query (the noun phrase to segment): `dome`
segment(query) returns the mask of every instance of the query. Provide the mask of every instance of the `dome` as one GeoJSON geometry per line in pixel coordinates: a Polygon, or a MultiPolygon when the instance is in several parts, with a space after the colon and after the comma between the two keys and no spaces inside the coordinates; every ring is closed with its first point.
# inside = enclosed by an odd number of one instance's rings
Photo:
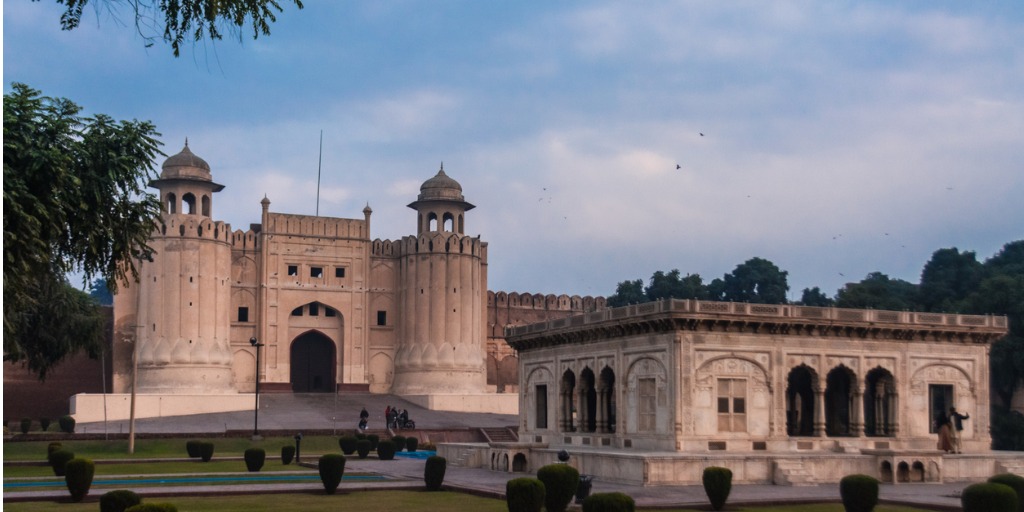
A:
{"type": "Polygon", "coordinates": [[[171,156],[163,163],[162,168],[161,179],[173,179],[177,178],[192,179],[199,179],[207,181],[212,181],[211,170],[209,165],[206,161],[192,153],[186,140],[184,148],[177,154],[171,156]]]}
{"type": "Polygon", "coordinates": [[[440,169],[436,175],[427,180],[421,185],[419,194],[416,201],[407,206],[416,210],[420,204],[440,201],[459,204],[465,211],[474,208],[474,206],[465,201],[460,184],[445,173],[442,164],[440,169]]]}

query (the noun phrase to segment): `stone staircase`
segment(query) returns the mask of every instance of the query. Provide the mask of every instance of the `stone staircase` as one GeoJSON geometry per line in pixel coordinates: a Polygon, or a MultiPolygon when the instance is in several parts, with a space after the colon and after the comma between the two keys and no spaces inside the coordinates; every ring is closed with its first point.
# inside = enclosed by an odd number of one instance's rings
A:
{"type": "Polygon", "coordinates": [[[790,486],[806,486],[815,485],[816,483],[812,475],[804,466],[803,462],[799,460],[783,460],[774,460],[773,481],[775,485],[790,486]]]}
{"type": "Polygon", "coordinates": [[[509,428],[481,428],[480,431],[482,433],[489,443],[513,443],[519,441],[517,434],[509,428]]]}

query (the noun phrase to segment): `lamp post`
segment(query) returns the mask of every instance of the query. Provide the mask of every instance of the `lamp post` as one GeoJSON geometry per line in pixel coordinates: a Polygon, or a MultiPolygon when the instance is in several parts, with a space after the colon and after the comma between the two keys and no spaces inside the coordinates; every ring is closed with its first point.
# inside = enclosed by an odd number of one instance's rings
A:
{"type": "Polygon", "coordinates": [[[252,438],[254,441],[262,439],[258,432],[258,420],[259,398],[260,376],[259,378],[260,364],[260,348],[264,345],[255,337],[251,337],[249,341],[256,351],[255,387],[254,427],[252,438]]]}

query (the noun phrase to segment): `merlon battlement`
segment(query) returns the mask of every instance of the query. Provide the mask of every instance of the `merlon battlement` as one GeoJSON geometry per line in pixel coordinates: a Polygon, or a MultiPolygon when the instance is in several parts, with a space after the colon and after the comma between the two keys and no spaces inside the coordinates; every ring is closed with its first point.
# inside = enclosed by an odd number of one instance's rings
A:
{"type": "Polygon", "coordinates": [[[209,218],[188,214],[163,214],[162,219],[163,223],[158,229],[161,236],[168,237],[200,238],[214,240],[229,243],[231,229],[230,225],[222,221],[215,221],[209,218]]]}
{"type": "Polygon", "coordinates": [[[274,213],[268,213],[267,223],[262,227],[267,234],[276,235],[286,235],[312,237],[360,239],[367,240],[369,235],[366,220],[274,213]]]}

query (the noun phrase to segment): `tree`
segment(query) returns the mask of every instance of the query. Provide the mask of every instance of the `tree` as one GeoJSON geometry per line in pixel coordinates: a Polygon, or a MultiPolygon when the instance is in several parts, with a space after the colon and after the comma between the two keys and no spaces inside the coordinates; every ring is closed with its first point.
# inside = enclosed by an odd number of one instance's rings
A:
{"type": "Polygon", "coordinates": [[[70,271],[81,271],[87,279],[102,276],[113,293],[119,281],[138,276],[134,261],[148,259],[152,252],[147,243],[161,208],[157,199],[143,190],[141,183],[151,177],[154,158],[159,154],[155,130],[151,122],[115,121],[107,116],[81,117],[80,107],[66,99],[45,97],[25,84],[14,83],[12,92],[4,95],[4,360],[23,361],[43,379],[49,368],[81,347],[91,351],[102,339],[102,332],[80,327],[88,322],[79,318],[86,313],[79,299],[88,297],[83,292],[73,293],[63,276],[70,271]]]}
{"type": "Polygon", "coordinates": [[[674,269],[670,272],[656,271],[651,277],[649,286],[644,290],[648,300],[653,301],[667,298],[684,299],[703,299],[706,294],[700,274],[688,274],[682,278],[679,270],[674,269]]]}
{"type": "Polygon", "coordinates": [[[961,253],[954,247],[935,251],[932,257],[925,265],[921,275],[919,304],[927,311],[956,311],[960,302],[972,291],[977,287],[982,277],[982,264],[976,260],[974,252],[968,251],[961,253]]]}
{"type": "Polygon", "coordinates": [[[899,279],[890,279],[886,274],[879,272],[869,273],[860,283],[848,283],[836,293],[835,306],[843,308],[867,308],[891,310],[897,311],[919,309],[917,304],[918,286],[899,279]]]}
{"type": "Polygon", "coordinates": [[[648,302],[643,289],[643,281],[639,279],[631,281],[625,281],[618,283],[615,294],[609,297],[606,302],[607,306],[612,307],[619,307],[637,303],[648,302]]]}
{"type": "Polygon", "coordinates": [[[104,278],[100,278],[91,282],[89,289],[89,296],[98,304],[102,306],[113,306],[113,296],[104,278]]]}
{"type": "MultiPolygon", "coordinates": [[[[276,21],[276,13],[283,12],[280,0],[99,0],[92,5],[100,4],[116,18],[119,7],[127,7],[133,16],[135,29],[146,42],[148,48],[158,36],[171,46],[175,57],[179,56],[181,45],[188,39],[198,41],[206,37],[212,40],[221,40],[225,31],[238,32],[239,38],[243,28],[251,22],[254,40],[260,35],[270,35],[270,24],[276,21]],[[154,35],[161,32],[161,36],[154,35]]],[[[73,30],[79,26],[85,8],[91,0],[56,0],[66,7],[60,21],[62,30],[73,30]]],[[[302,0],[284,0],[293,3],[299,9],[303,8],[302,0]]]]}
{"type": "Polygon", "coordinates": [[[708,286],[711,300],[718,300],[738,302],[748,302],[768,304],[786,304],[786,295],[789,289],[787,278],[789,272],[780,270],[775,264],[765,259],[754,257],[739,265],[729,274],[725,274],[721,280],[716,279],[708,286]]]}
{"type": "Polygon", "coordinates": [[[819,307],[830,307],[834,305],[834,301],[821,291],[819,287],[812,288],[804,288],[799,304],[804,306],[819,307]]]}

